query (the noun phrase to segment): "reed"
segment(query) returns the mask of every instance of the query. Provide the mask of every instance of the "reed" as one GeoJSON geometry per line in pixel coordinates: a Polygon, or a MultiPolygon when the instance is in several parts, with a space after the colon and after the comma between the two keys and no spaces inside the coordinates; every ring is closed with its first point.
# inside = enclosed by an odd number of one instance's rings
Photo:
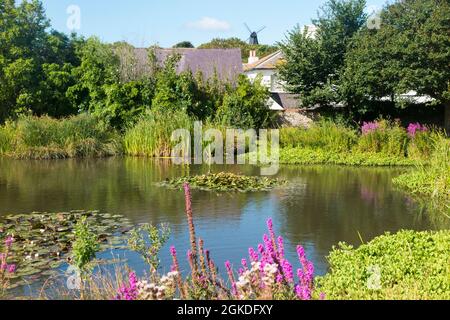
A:
{"type": "Polygon", "coordinates": [[[173,112],[150,112],[141,118],[136,125],[130,128],[125,132],[124,141],[124,148],[125,154],[133,156],[160,157],[169,157],[175,144],[171,139],[173,131],[180,129],[186,129],[191,131],[193,126],[193,120],[183,111],[175,111],[173,112]]]}
{"type": "Polygon", "coordinates": [[[119,135],[107,125],[90,115],[86,114],[79,115],[61,119],[56,119],[46,116],[41,117],[27,116],[23,116],[14,122],[6,123],[0,130],[0,154],[21,159],[53,159],[70,158],[93,157],[102,157],[114,155],[121,153],[121,145],[119,135]]]}

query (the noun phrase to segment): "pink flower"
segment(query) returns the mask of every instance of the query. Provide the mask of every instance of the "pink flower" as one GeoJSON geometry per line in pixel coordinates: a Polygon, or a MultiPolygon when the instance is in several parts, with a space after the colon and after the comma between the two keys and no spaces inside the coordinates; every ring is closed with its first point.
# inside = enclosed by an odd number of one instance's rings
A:
{"type": "Polygon", "coordinates": [[[412,138],[414,138],[418,132],[424,132],[428,131],[428,129],[427,127],[422,125],[419,123],[413,123],[409,124],[409,125],[407,129],[408,133],[408,135],[412,138]]]}
{"type": "Polygon", "coordinates": [[[5,240],[5,244],[7,248],[10,248],[13,242],[14,242],[14,238],[12,236],[8,236],[5,240]]]}
{"type": "Polygon", "coordinates": [[[16,265],[12,264],[13,265],[9,265],[8,268],[8,272],[12,274],[13,273],[14,273],[16,269],[16,265]]]}
{"type": "Polygon", "coordinates": [[[379,125],[377,122],[364,122],[362,128],[361,128],[363,136],[369,134],[378,130],[380,126],[379,125]]]}

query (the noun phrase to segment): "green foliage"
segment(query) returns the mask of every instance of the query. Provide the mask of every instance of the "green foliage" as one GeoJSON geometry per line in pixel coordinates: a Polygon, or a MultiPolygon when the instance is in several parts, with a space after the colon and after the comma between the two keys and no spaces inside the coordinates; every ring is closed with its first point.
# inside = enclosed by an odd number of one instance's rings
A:
{"type": "Polygon", "coordinates": [[[160,266],[159,253],[165,244],[168,240],[171,232],[169,227],[166,225],[161,225],[159,228],[149,224],[145,224],[133,229],[130,233],[130,237],[128,243],[129,248],[134,251],[140,254],[144,260],[151,268],[152,273],[157,272],[160,266]]]}
{"type": "Polygon", "coordinates": [[[78,63],[75,53],[74,44],[77,40],[74,36],[70,38],[55,31],[46,32],[50,24],[45,15],[43,5],[38,0],[16,2],[12,0],[6,0],[1,2],[0,19],[0,106],[0,123],[11,117],[30,111],[38,115],[45,113],[54,116],[65,116],[75,112],[65,95],[65,90],[74,83],[71,74],[71,68],[78,63]]]}
{"type": "Polygon", "coordinates": [[[343,152],[349,152],[355,144],[357,139],[356,131],[350,128],[328,120],[323,120],[313,124],[310,129],[294,128],[282,128],[280,131],[280,141],[281,147],[294,148],[301,148],[322,149],[330,151],[343,152]]]}
{"type": "Polygon", "coordinates": [[[375,153],[381,153],[397,157],[407,157],[407,150],[409,139],[406,132],[398,123],[382,120],[377,122],[378,128],[371,132],[363,134],[358,141],[357,149],[362,152],[375,153]]]}
{"type": "Polygon", "coordinates": [[[318,32],[313,38],[308,34],[307,29],[303,30],[298,27],[288,33],[286,40],[280,44],[286,62],[280,66],[280,78],[286,82],[286,86],[291,92],[301,94],[303,104],[308,106],[318,104],[325,105],[340,102],[339,83],[340,75],[344,67],[347,48],[354,34],[362,27],[366,20],[366,15],[364,11],[366,4],[365,0],[329,0],[321,10],[317,19],[312,21],[318,32]]]}
{"type": "Polygon", "coordinates": [[[183,41],[179,43],[178,43],[173,46],[173,48],[195,48],[195,46],[189,41],[183,41]]]}
{"type": "Polygon", "coordinates": [[[429,166],[418,166],[416,170],[410,173],[405,174],[393,180],[395,184],[409,191],[414,194],[427,196],[438,200],[445,207],[447,214],[450,214],[450,140],[446,138],[443,134],[433,134],[432,138],[433,152],[429,166]]]}
{"type": "Polygon", "coordinates": [[[379,237],[367,244],[363,245],[356,249],[346,244],[342,243],[332,251],[328,259],[330,263],[330,271],[326,276],[316,278],[317,292],[325,292],[327,299],[358,300],[372,299],[405,300],[441,299],[445,300],[450,298],[450,231],[432,232],[424,232],[402,231],[394,235],[387,234],[379,237]],[[380,272],[378,280],[377,268],[380,272]]]}
{"type": "Polygon", "coordinates": [[[381,13],[381,29],[375,29],[363,28],[353,39],[346,58],[346,65],[341,84],[344,99],[356,109],[375,99],[386,97],[392,97],[397,106],[401,107],[410,102],[401,100],[398,96],[414,89],[419,95],[428,95],[436,99],[435,103],[448,103],[450,96],[448,81],[450,74],[448,62],[450,58],[450,39],[448,35],[450,31],[450,3],[445,0],[410,0],[408,1],[398,1],[386,7],[381,13]]]}
{"type": "Polygon", "coordinates": [[[286,182],[275,179],[271,179],[264,177],[253,177],[237,175],[230,173],[221,172],[223,173],[213,174],[211,173],[206,175],[186,177],[165,181],[163,184],[169,187],[178,189],[183,188],[184,184],[187,183],[194,189],[198,189],[212,191],[228,192],[233,191],[245,192],[264,191],[269,190],[286,182]]]}
{"type": "Polygon", "coordinates": [[[220,124],[232,127],[244,129],[251,128],[257,129],[269,127],[274,121],[274,114],[268,107],[267,102],[269,97],[269,93],[266,87],[261,82],[261,78],[255,79],[253,83],[245,76],[241,75],[238,80],[237,87],[231,90],[227,91],[223,99],[223,104],[219,109],[217,113],[217,117],[215,121],[220,124]]]}
{"type": "Polygon", "coordinates": [[[231,38],[225,39],[215,38],[209,42],[199,46],[199,49],[229,49],[240,48],[242,56],[243,62],[246,63],[250,54],[250,50],[256,50],[256,54],[261,58],[268,55],[272,54],[278,50],[278,46],[264,45],[251,45],[245,42],[238,38],[231,38]]]}
{"type": "Polygon", "coordinates": [[[321,164],[338,165],[361,166],[413,166],[417,165],[418,161],[412,159],[379,153],[363,153],[358,151],[340,152],[323,149],[299,148],[283,148],[280,152],[280,164],[303,165],[321,164]]]}
{"type": "Polygon", "coordinates": [[[97,251],[99,247],[99,244],[97,240],[97,236],[91,231],[86,217],[82,217],[78,222],[75,227],[74,231],[75,237],[72,247],[73,261],[78,269],[83,273],[81,274],[88,272],[91,267],[89,264],[95,257],[97,251]]]}
{"type": "Polygon", "coordinates": [[[193,126],[193,122],[184,110],[176,110],[174,111],[150,111],[139,120],[135,125],[131,127],[125,132],[124,141],[124,150],[127,155],[154,157],[166,157],[171,156],[172,149],[176,144],[171,141],[173,131],[179,129],[186,129],[190,132],[193,126]]]}
{"type": "Polygon", "coordinates": [[[41,117],[23,116],[14,122],[9,122],[0,128],[0,150],[1,154],[18,158],[41,159],[71,158],[78,157],[99,157],[117,154],[121,152],[120,140],[118,134],[103,122],[92,116],[85,114],[80,115],[58,120],[45,116],[41,117]]]}

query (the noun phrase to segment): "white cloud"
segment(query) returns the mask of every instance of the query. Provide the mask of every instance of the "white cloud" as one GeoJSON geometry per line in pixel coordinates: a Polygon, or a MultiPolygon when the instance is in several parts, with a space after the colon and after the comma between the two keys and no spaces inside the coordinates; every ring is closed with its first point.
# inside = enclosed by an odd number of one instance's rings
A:
{"type": "Polygon", "coordinates": [[[231,29],[231,25],[226,21],[222,21],[214,18],[208,17],[204,17],[200,19],[200,20],[192,22],[187,23],[187,27],[194,29],[197,29],[207,31],[228,31],[231,29]]]}

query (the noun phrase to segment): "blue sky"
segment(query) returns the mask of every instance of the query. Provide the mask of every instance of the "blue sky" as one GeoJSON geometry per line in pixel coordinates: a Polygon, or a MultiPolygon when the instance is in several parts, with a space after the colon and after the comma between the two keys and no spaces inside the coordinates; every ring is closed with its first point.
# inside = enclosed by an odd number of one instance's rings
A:
{"type": "MultiPolygon", "coordinates": [[[[86,36],[96,35],[104,41],[111,42],[124,40],[138,47],[146,47],[153,44],[158,44],[163,47],[169,47],[178,42],[189,39],[196,46],[217,37],[223,38],[236,37],[246,40],[249,35],[244,25],[245,21],[253,30],[264,26],[268,27],[260,35],[260,43],[271,44],[283,39],[286,31],[298,24],[302,25],[309,24],[312,18],[316,17],[317,10],[326,0],[277,0],[273,1],[257,0],[139,0],[43,0],[47,15],[51,20],[53,28],[66,33],[71,32],[67,25],[76,26],[77,8],[79,8],[80,28],[77,32],[86,36]]],[[[370,10],[382,7],[386,0],[367,0],[370,10]]]]}

